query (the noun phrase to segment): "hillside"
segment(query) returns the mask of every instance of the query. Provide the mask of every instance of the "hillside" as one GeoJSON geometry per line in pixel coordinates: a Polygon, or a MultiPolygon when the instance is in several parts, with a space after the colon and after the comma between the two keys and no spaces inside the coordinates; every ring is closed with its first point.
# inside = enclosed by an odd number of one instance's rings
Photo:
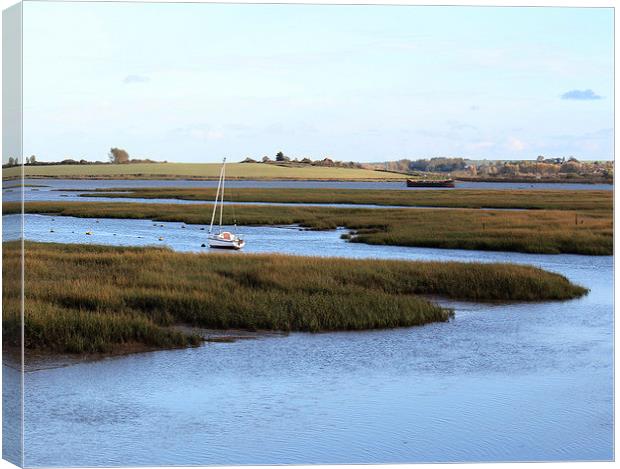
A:
{"type": "MultiPolygon", "coordinates": [[[[84,178],[155,179],[162,178],[217,179],[222,164],[178,163],[145,163],[131,164],[71,165],[25,166],[24,173],[26,177],[84,178]]],[[[248,163],[231,163],[226,166],[227,179],[302,179],[347,180],[361,180],[404,179],[405,175],[388,172],[354,168],[307,166],[283,166],[272,164],[248,163]]],[[[3,168],[3,178],[19,176],[20,167],[3,168]]]]}

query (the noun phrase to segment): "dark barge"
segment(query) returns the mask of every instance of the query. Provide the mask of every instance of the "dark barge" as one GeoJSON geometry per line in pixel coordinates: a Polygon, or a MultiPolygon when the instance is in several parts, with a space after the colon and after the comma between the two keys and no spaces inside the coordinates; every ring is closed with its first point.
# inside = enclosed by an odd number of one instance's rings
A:
{"type": "Polygon", "coordinates": [[[455,182],[453,179],[433,180],[421,180],[407,179],[407,187],[430,187],[451,188],[455,188],[455,182]]]}

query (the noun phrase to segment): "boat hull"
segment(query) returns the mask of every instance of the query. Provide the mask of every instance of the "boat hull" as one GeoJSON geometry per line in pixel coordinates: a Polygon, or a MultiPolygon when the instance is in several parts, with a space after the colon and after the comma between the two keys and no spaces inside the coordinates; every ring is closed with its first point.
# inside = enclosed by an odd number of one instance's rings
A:
{"type": "Polygon", "coordinates": [[[235,250],[241,250],[244,244],[234,244],[224,245],[216,243],[209,243],[209,248],[214,249],[235,250]]]}
{"type": "Polygon", "coordinates": [[[208,244],[209,248],[220,249],[224,249],[237,250],[242,249],[245,244],[245,241],[238,239],[223,239],[216,237],[212,237],[214,238],[209,238],[208,244]]]}
{"type": "Polygon", "coordinates": [[[407,187],[441,187],[454,188],[455,184],[454,180],[450,179],[442,180],[417,180],[407,179],[407,187]]]}

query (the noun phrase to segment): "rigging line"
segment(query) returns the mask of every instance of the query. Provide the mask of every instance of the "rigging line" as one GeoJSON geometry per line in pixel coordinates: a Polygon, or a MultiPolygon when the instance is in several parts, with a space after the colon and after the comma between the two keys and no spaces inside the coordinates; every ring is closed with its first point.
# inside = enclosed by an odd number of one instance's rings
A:
{"type": "Polygon", "coordinates": [[[222,222],[223,214],[224,199],[225,179],[225,169],[226,159],[225,157],[223,161],[222,172],[222,184],[221,201],[220,216],[219,220],[220,230],[221,231],[222,222]]]}
{"type": "MultiPolygon", "coordinates": [[[[211,233],[215,219],[220,192],[220,188],[222,183],[222,178],[224,166],[223,166],[220,171],[220,172],[216,194],[211,220],[209,231],[209,233],[211,233]]],[[[220,224],[221,226],[221,221],[220,224]]]]}

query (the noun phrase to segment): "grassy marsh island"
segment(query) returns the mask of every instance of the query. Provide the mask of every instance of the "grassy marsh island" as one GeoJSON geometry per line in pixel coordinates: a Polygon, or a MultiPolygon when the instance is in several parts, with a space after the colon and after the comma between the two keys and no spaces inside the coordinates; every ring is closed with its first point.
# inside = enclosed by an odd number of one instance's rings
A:
{"type": "MultiPolygon", "coordinates": [[[[555,254],[562,253],[593,255],[613,255],[613,213],[610,209],[573,211],[567,210],[546,210],[502,211],[470,209],[376,209],[297,206],[236,205],[224,213],[224,224],[255,225],[283,225],[298,224],[309,229],[324,230],[345,227],[351,231],[351,241],[371,244],[496,251],[555,254]]],[[[172,204],[81,202],[26,202],[25,213],[49,214],[89,218],[112,218],[147,219],[209,225],[212,204],[179,205],[172,204]]],[[[5,214],[20,213],[21,207],[18,203],[4,202],[3,209],[5,214]]]]}
{"type": "MultiPolygon", "coordinates": [[[[571,210],[613,210],[613,191],[523,190],[476,190],[466,189],[444,190],[370,190],[348,189],[311,189],[229,188],[228,193],[234,196],[234,202],[301,203],[350,204],[363,204],[466,208],[505,208],[571,210]]],[[[86,197],[128,198],[199,200],[211,201],[215,199],[216,188],[116,188],[114,189],[102,189],[79,195],[86,197]]]]}
{"type": "MultiPolygon", "coordinates": [[[[507,302],[566,300],[583,296],[588,290],[571,283],[563,276],[527,266],[503,264],[418,262],[381,260],[361,260],[269,255],[186,254],[160,248],[135,248],[25,242],[26,293],[25,332],[26,348],[33,350],[76,353],[109,352],[128,347],[165,348],[198,345],[202,339],[197,335],[180,330],[174,325],[186,325],[217,329],[300,331],[310,332],[405,327],[449,320],[452,312],[421,296],[434,295],[454,299],[507,302]]],[[[18,278],[8,277],[4,281],[3,336],[6,345],[11,345],[20,328],[18,278]]],[[[18,269],[21,256],[19,242],[4,243],[4,270],[18,269]]]]}

